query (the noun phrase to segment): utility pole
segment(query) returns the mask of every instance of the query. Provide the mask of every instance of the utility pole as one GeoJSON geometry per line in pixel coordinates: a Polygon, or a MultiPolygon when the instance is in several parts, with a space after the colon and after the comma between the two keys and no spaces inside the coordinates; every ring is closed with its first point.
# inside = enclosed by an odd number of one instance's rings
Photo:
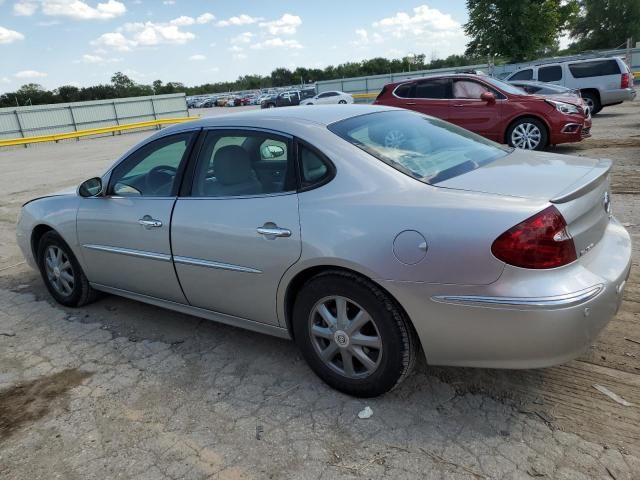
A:
{"type": "Polygon", "coordinates": [[[629,69],[632,65],[632,50],[631,52],[632,46],[632,39],[633,38],[629,37],[626,42],[626,62],[629,69]]]}

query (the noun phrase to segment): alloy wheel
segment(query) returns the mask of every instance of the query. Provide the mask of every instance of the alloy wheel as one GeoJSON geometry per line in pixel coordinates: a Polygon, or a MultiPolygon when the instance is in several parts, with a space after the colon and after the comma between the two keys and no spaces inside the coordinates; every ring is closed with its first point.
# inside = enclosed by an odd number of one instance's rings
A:
{"type": "Polygon", "coordinates": [[[406,138],[403,132],[396,130],[391,130],[386,134],[384,139],[385,147],[390,148],[399,148],[406,142],[406,138]]]}
{"type": "Polygon", "coordinates": [[[516,148],[534,150],[539,146],[542,138],[542,134],[538,126],[532,123],[522,122],[513,129],[511,136],[512,143],[516,148]]]}
{"type": "Polygon", "coordinates": [[[373,374],[378,368],[382,359],[383,349],[382,339],[374,320],[365,309],[346,297],[340,296],[329,296],[318,301],[312,310],[309,319],[309,332],[314,349],[324,364],[336,373],[351,379],[358,379],[365,378],[373,374]]]}
{"type": "Polygon", "coordinates": [[[50,284],[58,293],[64,296],[68,296],[72,294],[74,287],[74,275],[72,265],[68,257],[62,249],[55,245],[49,245],[45,251],[45,271],[50,284]]]}

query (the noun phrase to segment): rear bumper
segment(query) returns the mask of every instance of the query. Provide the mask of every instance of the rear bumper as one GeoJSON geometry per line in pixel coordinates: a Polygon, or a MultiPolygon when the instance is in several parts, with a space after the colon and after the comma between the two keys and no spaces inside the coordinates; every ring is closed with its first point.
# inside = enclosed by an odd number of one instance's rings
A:
{"type": "Polygon", "coordinates": [[[600,92],[602,106],[617,104],[621,103],[625,101],[630,101],[634,99],[636,95],[636,92],[634,88],[627,88],[625,89],[620,89],[608,90],[600,92]]]}
{"type": "Polygon", "coordinates": [[[494,368],[539,368],[566,362],[578,356],[588,347],[616,313],[621,303],[625,282],[629,274],[631,262],[631,244],[629,235],[618,222],[612,219],[601,241],[590,251],[573,264],[557,269],[538,271],[507,267],[498,281],[486,287],[468,287],[451,285],[403,284],[388,281],[384,284],[405,308],[417,331],[429,364],[494,368]]]}

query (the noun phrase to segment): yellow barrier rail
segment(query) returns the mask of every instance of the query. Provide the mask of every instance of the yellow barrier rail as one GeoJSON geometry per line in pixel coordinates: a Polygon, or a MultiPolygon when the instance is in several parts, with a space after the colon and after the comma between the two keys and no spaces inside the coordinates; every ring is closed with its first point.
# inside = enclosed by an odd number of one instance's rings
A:
{"type": "Polygon", "coordinates": [[[359,94],[352,94],[352,97],[355,99],[365,99],[376,98],[378,95],[378,93],[363,93],[359,94]]]}
{"type": "Polygon", "coordinates": [[[70,139],[102,134],[120,132],[128,130],[153,127],[156,126],[180,123],[194,120],[198,117],[185,117],[183,118],[167,118],[148,121],[125,124],[110,127],[106,127],[82,130],[57,134],[51,134],[12,139],[0,139],[0,147],[7,146],[25,145],[33,143],[54,142],[70,139]]]}

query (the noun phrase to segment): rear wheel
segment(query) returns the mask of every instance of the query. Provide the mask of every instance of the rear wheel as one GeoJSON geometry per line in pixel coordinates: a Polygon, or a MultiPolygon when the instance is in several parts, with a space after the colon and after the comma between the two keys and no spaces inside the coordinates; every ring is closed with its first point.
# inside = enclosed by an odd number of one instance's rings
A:
{"type": "Polygon", "coordinates": [[[509,128],[507,134],[507,143],[511,146],[516,148],[532,150],[541,150],[547,146],[548,142],[548,136],[546,128],[539,120],[532,118],[522,118],[513,123],[509,128]]]}
{"type": "Polygon", "coordinates": [[[597,93],[590,91],[582,92],[582,97],[585,102],[589,108],[590,112],[592,116],[598,114],[602,109],[601,102],[597,93]]]}
{"type": "Polygon", "coordinates": [[[97,298],[97,292],[91,288],[87,278],[70,248],[57,233],[51,231],[44,234],[39,242],[37,254],[38,263],[41,275],[48,290],[57,302],[63,305],[71,307],[79,307],[91,302],[97,298]]]}
{"type": "Polygon", "coordinates": [[[337,103],[341,104],[345,104],[347,103],[346,100],[341,100],[337,103]]]}
{"type": "Polygon", "coordinates": [[[403,314],[390,298],[372,283],[353,274],[336,272],[319,275],[307,282],[297,296],[294,307],[294,337],[303,355],[313,370],[321,379],[334,388],[350,395],[361,397],[373,397],[391,390],[409,374],[415,362],[417,343],[412,329],[403,314]]]}

